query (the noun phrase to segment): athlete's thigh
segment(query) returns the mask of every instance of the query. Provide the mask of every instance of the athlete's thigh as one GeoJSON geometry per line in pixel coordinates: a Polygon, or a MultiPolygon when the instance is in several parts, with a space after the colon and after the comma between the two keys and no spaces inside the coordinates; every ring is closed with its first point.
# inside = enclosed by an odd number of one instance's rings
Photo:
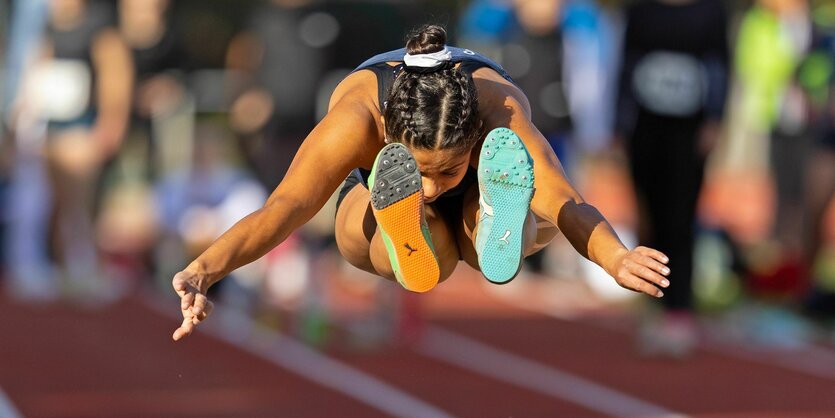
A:
{"type": "Polygon", "coordinates": [[[335,235],[337,246],[341,254],[350,264],[367,271],[373,269],[369,255],[370,244],[376,230],[376,222],[371,209],[368,190],[361,185],[357,184],[347,193],[337,208],[335,223],[335,235]]]}

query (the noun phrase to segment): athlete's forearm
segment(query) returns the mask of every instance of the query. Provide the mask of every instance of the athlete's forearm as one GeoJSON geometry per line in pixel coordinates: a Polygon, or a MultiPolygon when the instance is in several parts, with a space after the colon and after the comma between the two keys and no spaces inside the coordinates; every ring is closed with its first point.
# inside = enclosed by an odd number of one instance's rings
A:
{"type": "Polygon", "coordinates": [[[610,224],[594,206],[584,202],[568,201],[560,208],[557,218],[557,225],[575,249],[582,255],[600,266],[611,275],[614,275],[614,269],[617,259],[628,251],[620,240],[610,224]]]}
{"type": "Polygon", "coordinates": [[[241,220],[217,239],[198,257],[186,269],[196,274],[209,286],[219,281],[236,269],[258,259],[285,240],[297,227],[306,221],[305,214],[310,211],[301,210],[295,205],[280,199],[274,199],[264,207],[252,213],[241,220]]]}

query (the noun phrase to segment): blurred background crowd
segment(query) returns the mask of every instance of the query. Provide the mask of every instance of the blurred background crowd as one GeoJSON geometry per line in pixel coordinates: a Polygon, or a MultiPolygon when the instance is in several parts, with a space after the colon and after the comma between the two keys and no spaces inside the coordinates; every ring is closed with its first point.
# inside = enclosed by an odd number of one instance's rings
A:
{"type": "MultiPolygon", "coordinates": [[[[684,355],[696,344],[706,320],[720,321],[728,332],[757,343],[788,346],[810,338],[835,338],[835,4],[822,0],[175,0],[0,0],[0,58],[2,134],[0,141],[0,215],[3,285],[8,296],[35,304],[66,300],[84,306],[99,306],[148,288],[171,294],[170,279],[224,230],[261,205],[282,177],[300,143],[325,112],[331,91],[355,66],[376,53],[402,47],[406,32],[423,23],[441,23],[448,28],[451,44],[477,50],[502,64],[530,98],[533,120],[555,149],[575,185],[612,223],[627,245],[649,244],[670,255],[673,285],[657,305],[618,288],[601,270],[579,257],[562,237],[527,263],[522,280],[579,281],[600,299],[643,316],[640,349],[648,353],[684,355]]],[[[218,300],[320,343],[333,317],[328,289],[337,281],[375,299],[380,328],[419,313],[419,299],[340,263],[332,238],[333,201],[308,225],[258,262],[237,271],[213,291],[218,300]],[[344,270],[337,278],[322,266],[333,264],[344,270]]]]}

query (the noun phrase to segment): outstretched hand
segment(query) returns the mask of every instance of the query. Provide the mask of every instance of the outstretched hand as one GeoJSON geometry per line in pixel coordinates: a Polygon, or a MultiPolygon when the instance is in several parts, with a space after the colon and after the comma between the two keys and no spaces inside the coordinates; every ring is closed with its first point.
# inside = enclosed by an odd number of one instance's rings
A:
{"type": "Polygon", "coordinates": [[[181,312],[183,316],[183,321],[179,328],[174,331],[173,338],[176,341],[191,334],[196,326],[210,315],[213,309],[214,304],[206,298],[206,292],[208,285],[198,278],[196,274],[183,270],[175,275],[172,282],[174,289],[181,299],[180,304],[181,312]]]}
{"type": "Polygon", "coordinates": [[[668,261],[668,257],[659,251],[646,247],[640,246],[626,252],[617,259],[611,274],[619,285],[627,289],[648,294],[655,297],[663,297],[663,293],[658,287],[667,288],[670,282],[666,278],[671,271],[666,265],[668,261]]]}

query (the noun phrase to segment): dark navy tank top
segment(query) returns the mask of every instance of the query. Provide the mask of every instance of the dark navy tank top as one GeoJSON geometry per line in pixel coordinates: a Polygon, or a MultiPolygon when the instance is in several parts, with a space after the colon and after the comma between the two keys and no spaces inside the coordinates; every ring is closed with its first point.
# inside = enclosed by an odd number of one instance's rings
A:
{"type": "MultiPolygon", "coordinates": [[[[358,66],[353,72],[368,69],[376,74],[378,82],[378,95],[381,111],[385,108],[389,92],[397,75],[404,68],[403,59],[406,52],[406,47],[373,56],[358,66]],[[389,61],[400,63],[395,66],[388,65],[389,61]]],[[[505,70],[498,64],[486,57],[469,49],[447,46],[452,55],[451,62],[461,64],[459,68],[470,75],[479,68],[488,67],[495,71],[508,81],[515,83],[505,70]]]]}

